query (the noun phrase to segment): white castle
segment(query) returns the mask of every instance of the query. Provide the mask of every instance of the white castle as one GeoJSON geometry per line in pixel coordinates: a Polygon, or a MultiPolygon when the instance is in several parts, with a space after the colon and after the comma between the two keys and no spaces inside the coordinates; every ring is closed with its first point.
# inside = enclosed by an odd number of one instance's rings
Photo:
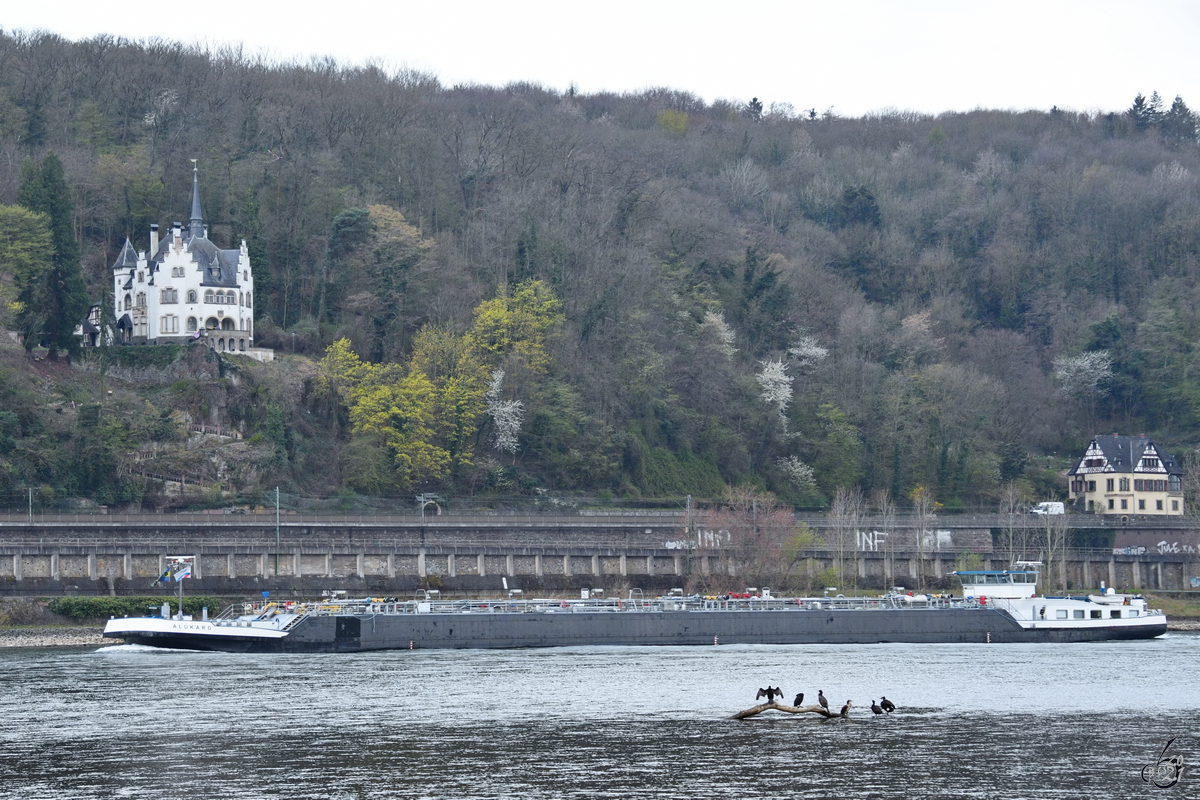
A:
{"type": "Polygon", "coordinates": [[[191,219],[186,228],[176,221],[169,237],[160,242],[157,224],[150,224],[149,252],[136,252],[128,237],[113,267],[116,339],[118,344],[156,344],[179,343],[204,338],[211,347],[223,352],[244,352],[253,349],[253,274],[245,240],[237,250],[222,250],[209,241],[203,220],[198,185],[198,174],[194,168],[191,219]]]}

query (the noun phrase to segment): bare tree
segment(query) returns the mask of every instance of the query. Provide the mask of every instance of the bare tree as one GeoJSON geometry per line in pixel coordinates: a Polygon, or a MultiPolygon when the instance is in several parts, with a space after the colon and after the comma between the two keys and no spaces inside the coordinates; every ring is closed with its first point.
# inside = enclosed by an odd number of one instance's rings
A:
{"type": "Polygon", "coordinates": [[[848,553],[854,558],[849,584],[853,587],[857,588],[858,531],[864,508],[862,493],[857,487],[852,488],[838,487],[829,514],[833,525],[836,553],[836,568],[840,585],[844,586],[848,583],[846,579],[845,562],[848,553]]]}
{"type": "Polygon", "coordinates": [[[927,553],[926,531],[934,515],[936,504],[932,491],[923,486],[916,486],[910,494],[913,503],[914,523],[916,527],[916,542],[918,557],[918,589],[923,589],[926,575],[926,562],[927,553]]]}
{"type": "Polygon", "coordinates": [[[1041,546],[1043,547],[1044,577],[1046,586],[1055,585],[1061,592],[1066,590],[1065,562],[1067,535],[1066,515],[1061,514],[1042,514],[1040,530],[1041,546]]]}
{"type": "Polygon", "coordinates": [[[1024,558],[1028,544],[1028,515],[1024,512],[1027,501],[1021,494],[1014,482],[1010,481],[1005,487],[1000,501],[999,512],[1004,520],[1004,526],[1001,531],[998,554],[1009,563],[1024,558]]]}
{"type": "Polygon", "coordinates": [[[883,568],[885,583],[885,587],[893,585],[895,581],[894,544],[893,540],[896,522],[896,507],[889,492],[885,489],[880,489],[873,494],[873,503],[876,514],[876,523],[884,537],[883,542],[884,551],[883,568]]]}

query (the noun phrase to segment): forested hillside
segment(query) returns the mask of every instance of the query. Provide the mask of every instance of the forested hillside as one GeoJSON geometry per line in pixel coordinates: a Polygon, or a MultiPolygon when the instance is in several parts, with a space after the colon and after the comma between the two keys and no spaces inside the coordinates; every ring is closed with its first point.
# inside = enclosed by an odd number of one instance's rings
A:
{"type": "MultiPolygon", "coordinates": [[[[707,104],[683,90],[657,89],[631,95],[556,93],[533,85],[444,87],[431,75],[342,66],[327,60],[281,66],[233,51],[199,51],[172,43],[0,34],[0,204],[17,203],[23,161],[56,153],[73,194],[75,230],[91,301],[105,301],[111,265],[126,237],[145,250],[149,223],[187,219],[195,158],[211,237],[224,247],[246,239],[256,268],[257,343],[313,359],[309,376],[294,384],[247,365],[227,401],[199,403],[183,388],[154,402],[193,404],[192,417],[233,427],[273,450],[229,488],[248,492],[278,483],[313,495],[352,491],[377,495],[583,492],[629,498],[719,496],[727,485],[751,484],[796,505],[819,507],[850,485],[906,504],[918,486],[949,507],[993,505],[1011,483],[1031,498],[1066,492],[1059,471],[1095,432],[1147,433],[1185,456],[1200,434],[1200,177],[1195,118],[1181,99],[1130,98],[1131,107],[1101,114],[989,111],[928,116],[897,112],[852,119],[776,106],[751,98],[707,104]]],[[[8,489],[55,483],[39,447],[70,447],[78,431],[11,408],[0,421],[8,489]]],[[[122,438],[106,444],[110,459],[174,434],[158,425],[123,423],[122,438]]],[[[95,495],[102,480],[75,479],[75,493],[95,495]]]]}

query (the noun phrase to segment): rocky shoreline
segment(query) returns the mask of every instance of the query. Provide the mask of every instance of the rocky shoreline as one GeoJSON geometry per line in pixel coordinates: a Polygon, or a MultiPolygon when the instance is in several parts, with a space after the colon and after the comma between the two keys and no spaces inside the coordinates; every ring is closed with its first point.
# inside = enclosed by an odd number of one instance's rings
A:
{"type": "Polygon", "coordinates": [[[103,638],[102,634],[103,628],[96,626],[80,626],[76,627],[37,627],[0,629],[0,648],[33,647],[81,647],[114,644],[113,640],[103,638]]]}

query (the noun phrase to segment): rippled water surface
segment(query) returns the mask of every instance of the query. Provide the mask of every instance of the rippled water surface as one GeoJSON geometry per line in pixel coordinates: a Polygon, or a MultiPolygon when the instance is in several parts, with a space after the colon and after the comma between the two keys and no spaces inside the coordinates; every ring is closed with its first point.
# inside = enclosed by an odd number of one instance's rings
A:
{"type": "Polygon", "coordinates": [[[664,648],[574,648],[516,651],[403,651],[350,655],[235,655],[163,651],[137,647],[0,651],[0,798],[725,798],[842,797],[1101,798],[1200,797],[1199,687],[1193,677],[1200,658],[1200,634],[1176,634],[1153,641],[1060,645],[903,645],[664,648]],[[754,704],[756,688],[770,684],[814,698],[821,688],[835,705],[854,700],[850,721],[824,724],[814,715],[766,714],[739,722],[727,717],[754,704]],[[1157,790],[1141,780],[1142,765],[1156,761],[1172,736],[1171,752],[1184,758],[1184,777],[1175,787],[1157,790]],[[873,718],[868,705],[883,694],[900,706],[891,717],[873,718]]]}

